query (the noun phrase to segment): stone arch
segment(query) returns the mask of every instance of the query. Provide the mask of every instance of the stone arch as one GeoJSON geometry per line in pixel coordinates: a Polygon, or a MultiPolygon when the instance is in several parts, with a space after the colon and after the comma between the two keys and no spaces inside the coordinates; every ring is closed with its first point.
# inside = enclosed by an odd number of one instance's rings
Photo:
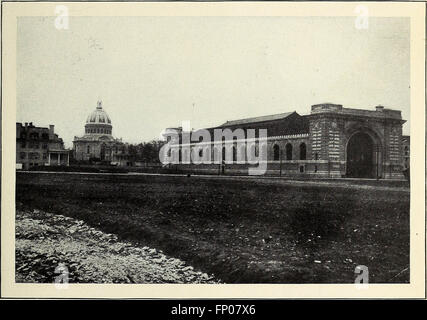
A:
{"type": "Polygon", "coordinates": [[[345,174],[347,177],[366,178],[378,178],[383,176],[383,158],[384,156],[382,139],[378,133],[369,127],[361,126],[352,128],[354,129],[348,134],[345,146],[345,174]]]}

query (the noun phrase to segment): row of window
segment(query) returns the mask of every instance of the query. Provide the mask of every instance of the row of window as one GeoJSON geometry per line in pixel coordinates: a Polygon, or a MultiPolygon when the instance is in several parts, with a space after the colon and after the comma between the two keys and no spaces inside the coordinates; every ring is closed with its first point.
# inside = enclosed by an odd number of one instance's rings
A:
{"type": "Polygon", "coordinates": [[[111,134],[111,129],[103,128],[86,128],[86,131],[85,129],[86,134],[91,133],[96,133],[107,134],[111,134]]]}
{"type": "MultiPolygon", "coordinates": [[[[285,147],[286,160],[293,160],[293,148],[292,144],[288,143],[285,147]]],[[[299,146],[299,159],[302,160],[306,160],[306,155],[307,151],[305,150],[307,149],[305,143],[301,143],[299,146]]],[[[274,157],[273,157],[276,161],[281,159],[281,151],[279,145],[275,144],[273,147],[273,153],[274,157]]]]}
{"type": "MultiPolygon", "coordinates": [[[[32,159],[36,160],[40,159],[40,154],[38,153],[34,153],[32,152],[28,153],[24,152],[20,152],[20,159],[23,160],[29,158],[27,159],[32,159]]],[[[44,161],[45,160],[47,159],[47,154],[45,153],[43,153],[42,157],[44,161]]]]}
{"type": "Polygon", "coordinates": [[[48,148],[48,144],[44,143],[45,144],[41,144],[37,142],[21,142],[20,144],[21,148],[39,149],[40,147],[40,145],[43,149],[47,149],[48,148]]]}
{"type": "MultiPolygon", "coordinates": [[[[115,147],[113,148],[109,148],[109,150],[113,151],[115,153],[121,152],[125,152],[125,150],[123,149],[117,148],[119,147],[115,147]]],[[[86,153],[90,154],[92,149],[90,145],[87,145],[86,149],[86,153]]],[[[106,149],[103,147],[101,147],[101,153],[105,153],[106,149]]]]}
{"type": "MultiPolygon", "coordinates": [[[[289,143],[285,145],[285,160],[293,160],[293,145],[289,143]]],[[[307,148],[305,143],[301,143],[299,146],[299,160],[306,160],[307,154],[307,148]]],[[[275,144],[273,147],[273,158],[276,162],[281,159],[281,151],[279,145],[275,144]]],[[[237,150],[235,146],[233,146],[233,161],[237,161],[237,150]]],[[[253,145],[252,148],[255,148],[254,153],[257,158],[259,154],[258,145],[253,145]]],[[[227,148],[223,147],[222,152],[222,157],[225,161],[226,153],[226,149],[227,148]]],[[[199,149],[199,157],[203,157],[204,151],[203,149],[199,149]]],[[[183,160],[182,159],[181,154],[181,148],[179,151],[179,161],[183,160]]],[[[171,154],[171,150],[169,150],[168,155],[170,158],[171,154]]],[[[317,159],[317,152],[316,154],[316,161],[317,159]]],[[[215,147],[214,150],[218,150],[215,147]]]]}
{"type": "MultiPolygon", "coordinates": [[[[29,138],[34,140],[35,139],[39,139],[40,137],[39,133],[37,132],[33,132],[29,134],[29,138]]],[[[42,139],[49,139],[49,134],[47,133],[42,133],[41,136],[42,139]]],[[[27,138],[27,134],[25,133],[21,133],[20,136],[21,139],[25,139],[27,138]]]]}

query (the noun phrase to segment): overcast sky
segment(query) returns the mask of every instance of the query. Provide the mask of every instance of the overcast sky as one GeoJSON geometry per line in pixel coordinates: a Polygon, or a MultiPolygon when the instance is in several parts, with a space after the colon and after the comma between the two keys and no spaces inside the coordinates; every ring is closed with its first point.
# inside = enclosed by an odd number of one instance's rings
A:
{"type": "MultiPolygon", "coordinates": [[[[295,111],[302,115],[310,113],[310,105],[327,102],[341,104],[345,107],[371,109],[380,104],[390,108],[402,110],[403,119],[409,120],[410,112],[409,18],[370,18],[368,30],[355,29],[354,18],[222,17],[86,17],[70,18],[69,30],[56,30],[53,18],[26,17],[18,19],[17,62],[17,122],[32,122],[38,126],[55,125],[56,131],[70,148],[74,136],[83,135],[86,117],[96,108],[97,100],[101,100],[112,121],[114,136],[133,143],[157,139],[164,128],[180,126],[182,120],[190,120],[193,128],[219,125],[227,120],[295,111]]],[[[409,121],[404,126],[404,134],[409,134],[409,121]]]]}

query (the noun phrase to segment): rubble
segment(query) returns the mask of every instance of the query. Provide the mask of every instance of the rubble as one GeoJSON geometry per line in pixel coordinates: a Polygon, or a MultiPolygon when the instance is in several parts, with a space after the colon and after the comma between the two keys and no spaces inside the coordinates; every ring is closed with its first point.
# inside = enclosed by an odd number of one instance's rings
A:
{"type": "Polygon", "coordinates": [[[140,247],[131,243],[119,241],[117,235],[105,233],[89,226],[83,221],[38,210],[28,211],[16,210],[16,283],[50,283],[55,282],[59,275],[57,267],[62,263],[68,271],[68,282],[73,283],[220,283],[214,276],[196,270],[181,260],[167,256],[154,248],[140,247]]]}

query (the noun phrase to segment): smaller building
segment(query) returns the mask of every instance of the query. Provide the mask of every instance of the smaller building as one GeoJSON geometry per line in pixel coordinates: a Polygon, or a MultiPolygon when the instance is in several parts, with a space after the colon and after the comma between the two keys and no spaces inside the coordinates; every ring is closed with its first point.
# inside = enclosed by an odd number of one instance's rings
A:
{"type": "Polygon", "coordinates": [[[43,127],[37,127],[35,127],[32,122],[23,124],[21,123],[16,123],[16,168],[27,170],[33,167],[42,166],[69,165],[69,150],[65,149],[63,141],[58,135],[54,133],[54,125],[50,125],[49,128],[43,127]]]}

